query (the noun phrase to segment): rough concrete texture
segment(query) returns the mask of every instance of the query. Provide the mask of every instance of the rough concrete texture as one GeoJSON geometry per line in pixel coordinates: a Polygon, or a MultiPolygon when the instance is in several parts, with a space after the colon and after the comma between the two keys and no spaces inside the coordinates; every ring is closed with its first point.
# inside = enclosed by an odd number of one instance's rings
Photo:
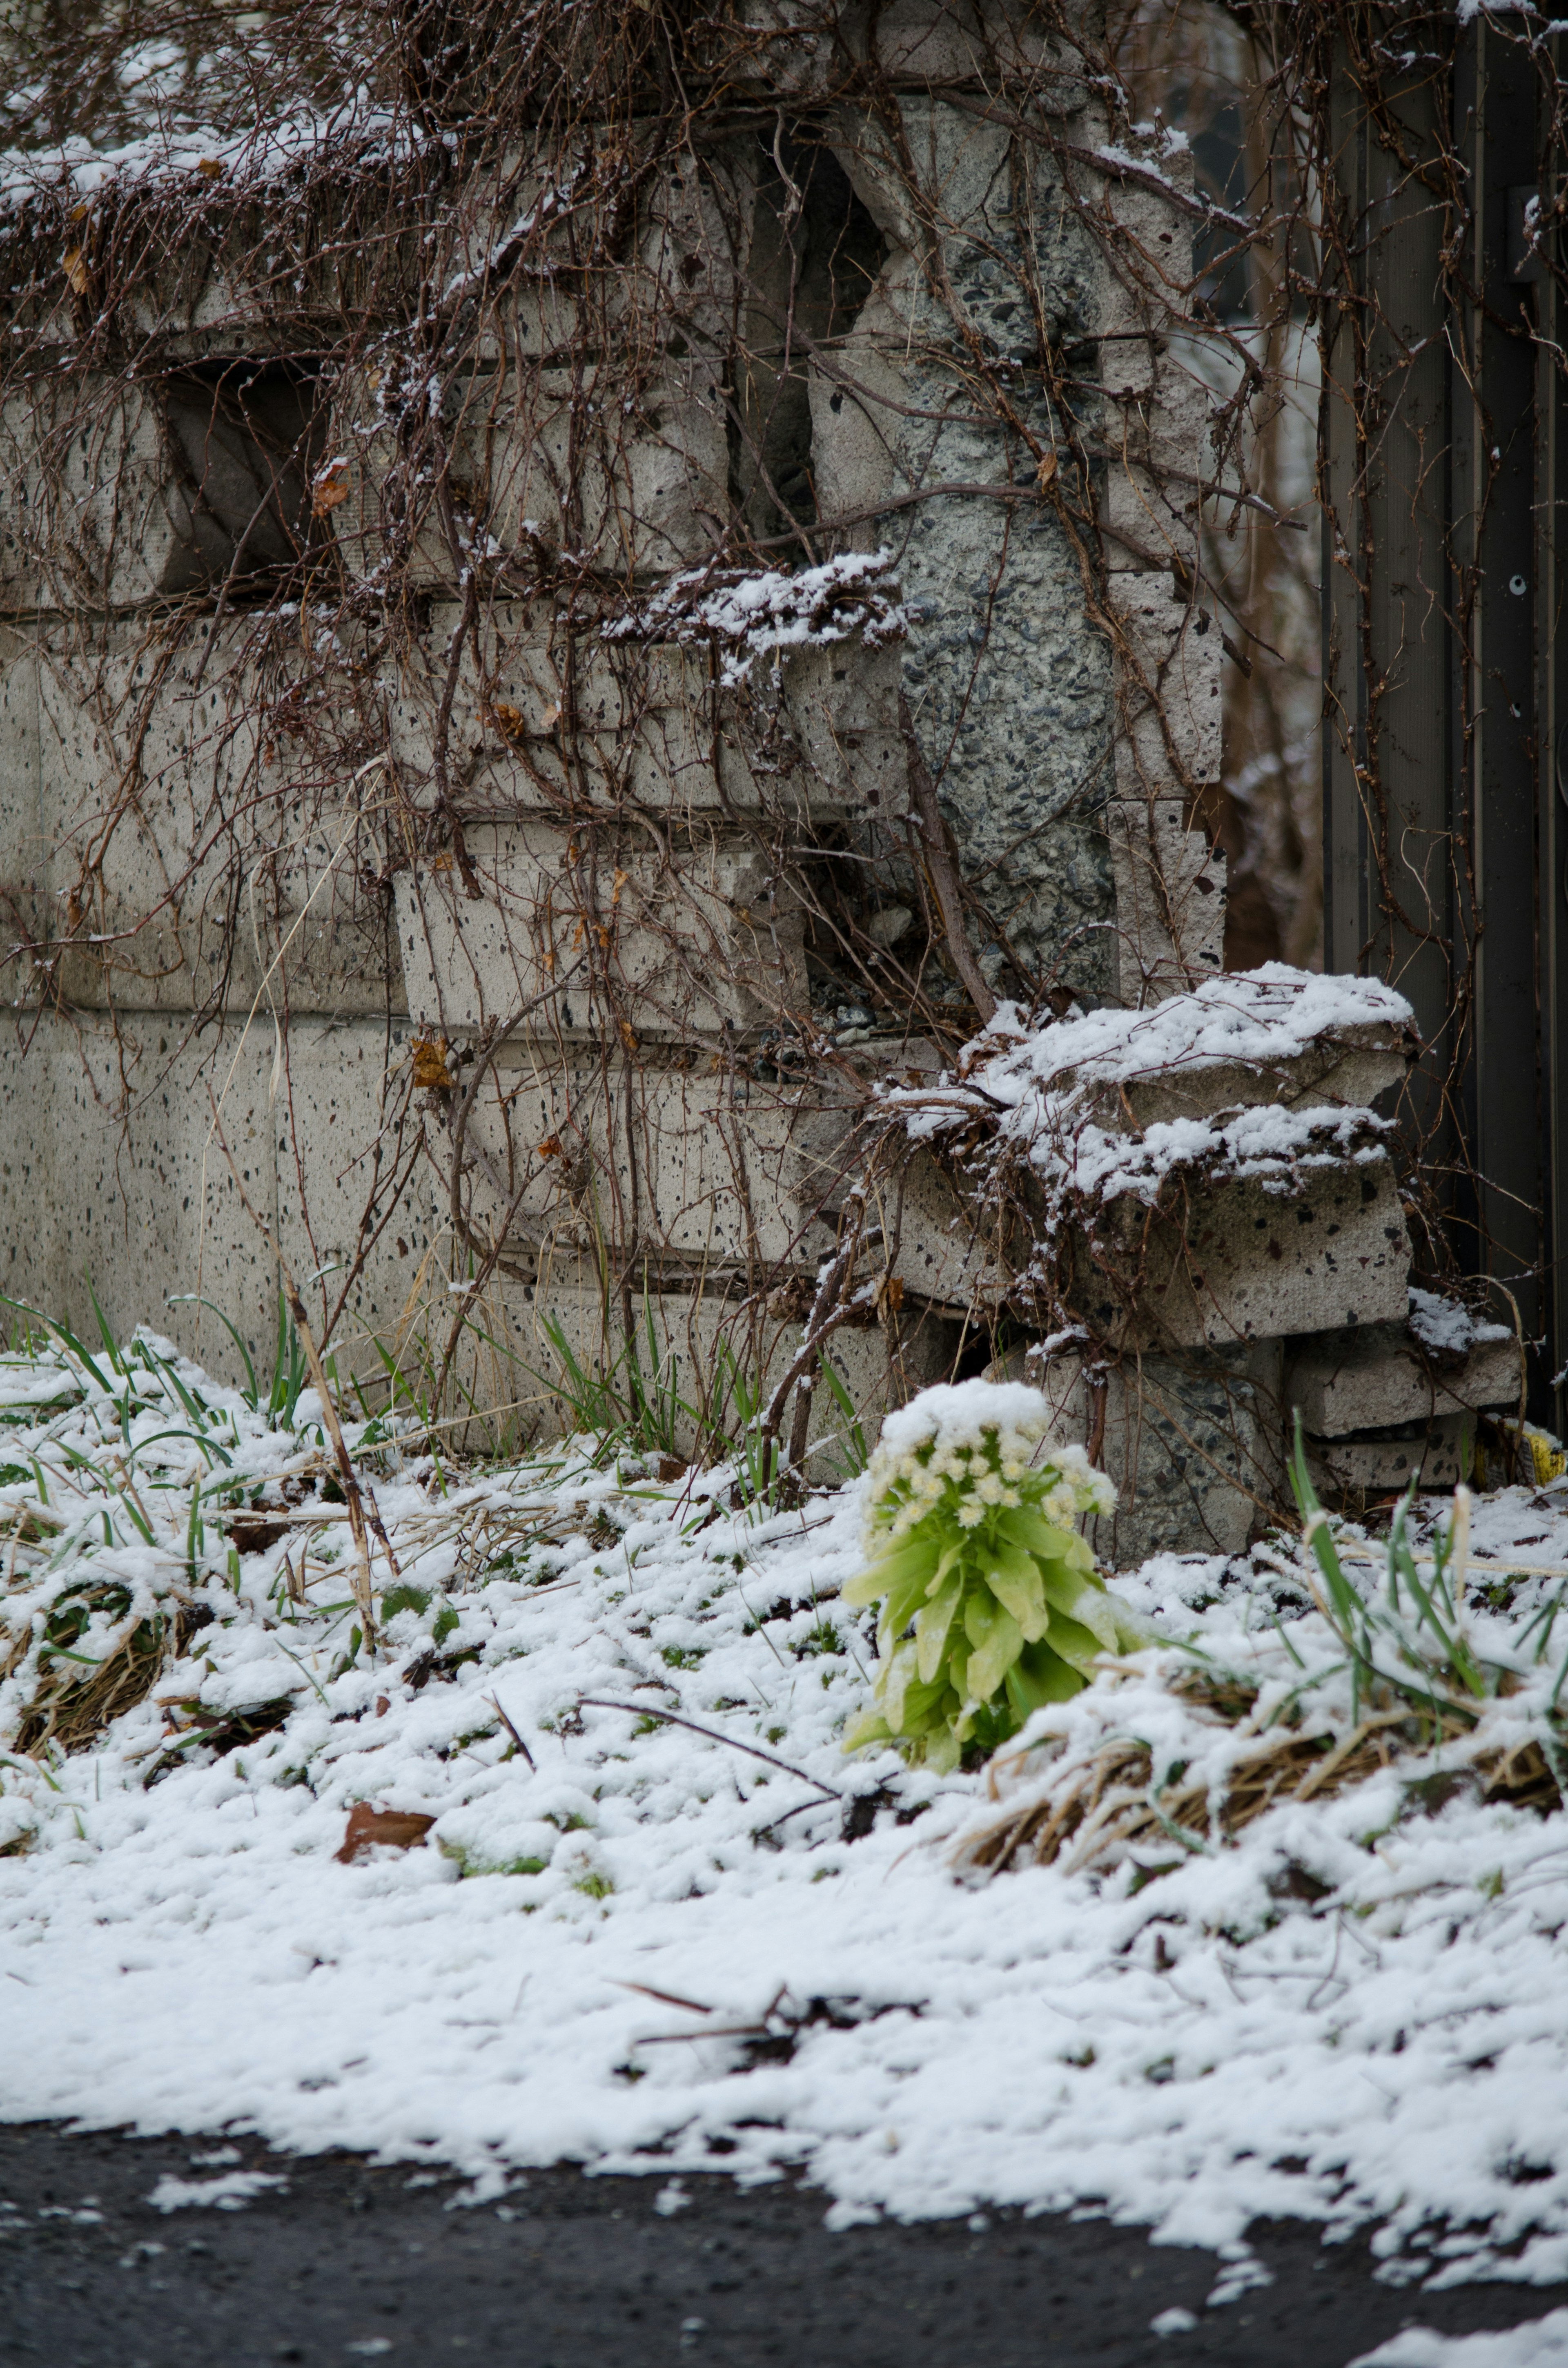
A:
{"type": "Polygon", "coordinates": [[[1088,1525],[1096,1552],[1115,1568],[1133,1567],[1152,1554],[1175,1547],[1228,1554],[1241,1551],[1279,1502],[1283,1479],[1279,1412],[1280,1343],[1269,1341],[1179,1356],[1157,1353],[1133,1357],[1118,1368],[1087,1367],[1083,1354],[1070,1349],[1042,1360],[1016,1347],[988,1369],[993,1379],[1025,1379],[1042,1389],[1051,1408],[1052,1440],[1067,1445],[1099,1436],[1102,1464],[1119,1491],[1115,1513],[1088,1525]]]}
{"type": "Polygon", "coordinates": [[[1515,1336],[1499,1326],[1475,1341],[1467,1355],[1437,1358],[1403,1322],[1324,1335],[1297,1346],[1286,1364],[1287,1408],[1299,1411],[1306,1431],[1325,1439],[1395,1425],[1419,1423],[1468,1409],[1517,1408],[1520,1392],[1520,1350],[1515,1336]]]}
{"type": "Polygon", "coordinates": [[[1475,1426],[1473,1415],[1455,1413],[1392,1428],[1379,1435],[1358,1439],[1310,1440],[1308,1443],[1308,1462],[1320,1494],[1353,1511],[1362,1510],[1370,1496],[1403,1491],[1418,1474],[1423,1488],[1446,1490],[1471,1477],[1475,1426]]]}
{"type": "Polygon", "coordinates": [[[1195,1179],[1186,1195],[1153,1212],[1142,1200],[1121,1196],[1106,1208],[1106,1252],[1120,1271],[1140,1260],[1142,1281],[1132,1311],[1103,1290],[1087,1240],[1079,1247],[1078,1285],[1086,1312],[1105,1338],[1127,1349],[1216,1346],[1389,1320],[1406,1310],[1410,1250],[1392,1165],[1380,1147],[1354,1160],[1304,1169],[1294,1192],[1284,1193],[1254,1178],[1195,1179]]]}
{"type": "MultiPolygon", "coordinates": [[[[1103,815],[1111,768],[1113,700],[1109,642],[1085,629],[1082,572],[1065,530],[1049,503],[1015,497],[1041,467],[1016,430],[953,395],[952,375],[940,362],[971,337],[994,353],[1032,358],[1024,247],[1046,290],[1048,337],[1081,340],[1092,328],[1090,247],[1065,192],[1036,157],[1017,153],[1005,129],[956,104],[912,97],[896,101],[896,122],[847,124],[840,154],[856,189],[889,244],[889,257],[845,345],[842,369],[817,368],[812,381],[812,449],[824,507],[860,508],[921,495],[878,523],[920,622],[903,651],[903,684],[915,731],[967,871],[986,872],[989,900],[1017,956],[1028,967],[1103,996],[1114,984],[1108,937],[1115,903],[1103,815]],[[905,176],[911,160],[939,241],[939,271],[925,267],[926,233],[911,208],[905,176]],[[942,484],[995,487],[994,496],[943,497],[942,484]]],[[[1058,436],[1047,407],[1039,404],[1028,422],[1038,452],[1053,453],[1058,436]]]]}
{"type": "Polygon", "coordinates": [[[1197,985],[1222,970],[1226,863],[1223,855],[1210,847],[1204,835],[1185,828],[1179,800],[1151,797],[1142,802],[1120,798],[1108,803],[1106,817],[1115,901],[1114,965],[1117,1001],[1128,1008],[1146,1007],[1197,985]]]}
{"type": "Polygon", "coordinates": [[[578,1032],[615,1040],[624,1023],[637,1037],[690,1039],[779,1022],[806,1008],[807,995],[799,907],[763,846],[709,827],[651,846],[647,832],[626,825],[588,835],[558,824],[469,832],[471,896],[448,855],[441,870],[412,864],[395,882],[405,991],[415,1023],[449,1033],[514,1026],[525,1013],[532,1033],[578,1032]]]}

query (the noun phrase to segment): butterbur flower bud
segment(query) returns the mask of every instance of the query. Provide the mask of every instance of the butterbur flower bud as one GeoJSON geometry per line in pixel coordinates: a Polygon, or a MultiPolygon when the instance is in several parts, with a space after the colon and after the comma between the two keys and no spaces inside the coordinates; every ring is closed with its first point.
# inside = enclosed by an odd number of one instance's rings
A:
{"type": "Polygon", "coordinates": [[[876,1702],[846,1735],[846,1749],[891,1741],[938,1769],[956,1766],[967,1745],[990,1749],[1017,1730],[1035,1709],[1080,1690],[1100,1654],[1135,1649],[1149,1639],[1143,1624],[1099,1579],[1088,1544],[1072,1525],[1083,1515],[1113,1510],[1116,1491],[1078,1445],[1049,1443],[1050,1411],[1041,1394],[1023,1385],[971,1382],[926,1390],[886,1419],[865,1481],[867,1567],[843,1590],[849,1604],[880,1602],[876,1702]]]}

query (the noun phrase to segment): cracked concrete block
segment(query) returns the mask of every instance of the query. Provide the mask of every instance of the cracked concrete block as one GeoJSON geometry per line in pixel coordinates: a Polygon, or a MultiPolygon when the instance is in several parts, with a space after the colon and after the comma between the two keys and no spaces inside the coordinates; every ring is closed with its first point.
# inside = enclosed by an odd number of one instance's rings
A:
{"type": "Polygon", "coordinates": [[[411,1011],[417,1023],[446,1034],[515,1025],[526,1012],[531,1031],[686,1041],[703,1033],[748,1030],[804,1014],[809,1005],[799,905],[779,885],[766,847],[710,830],[670,837],[666,858],[651,848],[647,832],[577,833],[555,825],[470,831],[465,841],[477,900],[449,855],[405,871],[397,878],[397,913],[411,1011]]]}
{"type": "Polygon", "coordinates": [[[1107,1253],[1120,1271],[1142,1269],[1136,1313],[1131,1315],[1108,1288],[1087,1240],[1077,1245],[1075,1294],[1102,1338],[1122,1346],[1187,1348],[1386,1322],[1406,1310],[1410,1250],[1393,1167],[1381,1147],[1370,1147],[1354,1158],[1323,1167],[1302,1166],[1294,1197],[1245,1175],[1217,1183],[1195,1178],[1183,1204],[1154,1212],[1131,1195],[1108,1201],[1105,1212],[1107,1253]]]}
{"type": "Polygon", "coordinates": [[[1287,1408],[1300,1411],[1305,1430],[1324,1439],[1400,1424],[1426,1423],[1469,1410],[1517,1407],[1520,1387],[1519,1351],[1515,1334],[1500,1326],[1484,1327],[1466,1356],[1439,1359],[1425,1349],[1404,1322],[1331,1333],[1296,1346],[1286,1361],[1287,1408]]]}
{"type": "Polygon", "coordinates": [[[1223,966],[1225,857],[1210,847],[1204,833],[1186,828],[1180,799],[1152,797],[1146,800],[1119,799],[1108,807],[1107,824],[1116,901],[1114,951],[1117,1000],[1126,1008],[1142,1008],[1220,974],[1223,966]]]}

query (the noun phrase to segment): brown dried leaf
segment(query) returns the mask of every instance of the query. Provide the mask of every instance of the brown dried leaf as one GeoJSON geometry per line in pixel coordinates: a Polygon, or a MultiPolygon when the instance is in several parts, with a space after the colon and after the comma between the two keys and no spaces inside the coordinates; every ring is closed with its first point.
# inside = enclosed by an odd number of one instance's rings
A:
{"type": "Polygon", "coordinates": [[[448,1065],[448,1045],[445,1037],[415,1039],[411,1048],[414,1085],[416,1090],[445,1090],[450,1087],[451,1079],[448,1065]]]}
{"type": "Polygon", "coordinates": [[[90,275],[86,256],[82,248],[74,246],[66,250],[62,257],[62,265],[70,288],[77,296],[85,296],[89,291],[90,275]]]}
{"type": "Polygon", "coordinates": [[[405,1849],[422,1844],[435,1821],[433,1816],[421,1813],[378,1810],[361,1802],[353,1806],[348,1815],[344,1842],[335,1856],[339,1862],[351,1863],[370,1848],[381,1846],[405,1849]]]}
{"type": "Polygon", "coordinates": [[[320,518],[348,499],[352,490],[352,474],[347,461],[342,458],[335,458],[324,464],[314,478],[312,510],[312,518],[320,518]]]}

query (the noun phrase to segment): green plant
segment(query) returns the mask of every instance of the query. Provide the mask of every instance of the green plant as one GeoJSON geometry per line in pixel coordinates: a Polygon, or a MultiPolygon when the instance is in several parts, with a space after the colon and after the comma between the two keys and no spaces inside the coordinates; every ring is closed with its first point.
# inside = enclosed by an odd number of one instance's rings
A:
{"type": "Polygon", "coordinates": [[[1017,1730],[1036,1709],[1068,1698],[1085,1684],[1097,1655],[1137,1647],[1148,1640],[1141,1622],[1100,1582],[1088,1543],[1069,1526],[1084,1510],[1109,1511],[1115,1492],[1078,1448],[1057,1448],[1035,1464],[1048,1425],[1044,1398],[1024,1386],[971,1383],[925,1391],[887,1422],[869,1474],[868,1566],[842,1590],[847,1604],[881,1603],[875,1707],[851,1727],[846,1748],[890,1741],[940,1770],[956,1766],[966,1747],[990,1750],[1017,1730]]]}

